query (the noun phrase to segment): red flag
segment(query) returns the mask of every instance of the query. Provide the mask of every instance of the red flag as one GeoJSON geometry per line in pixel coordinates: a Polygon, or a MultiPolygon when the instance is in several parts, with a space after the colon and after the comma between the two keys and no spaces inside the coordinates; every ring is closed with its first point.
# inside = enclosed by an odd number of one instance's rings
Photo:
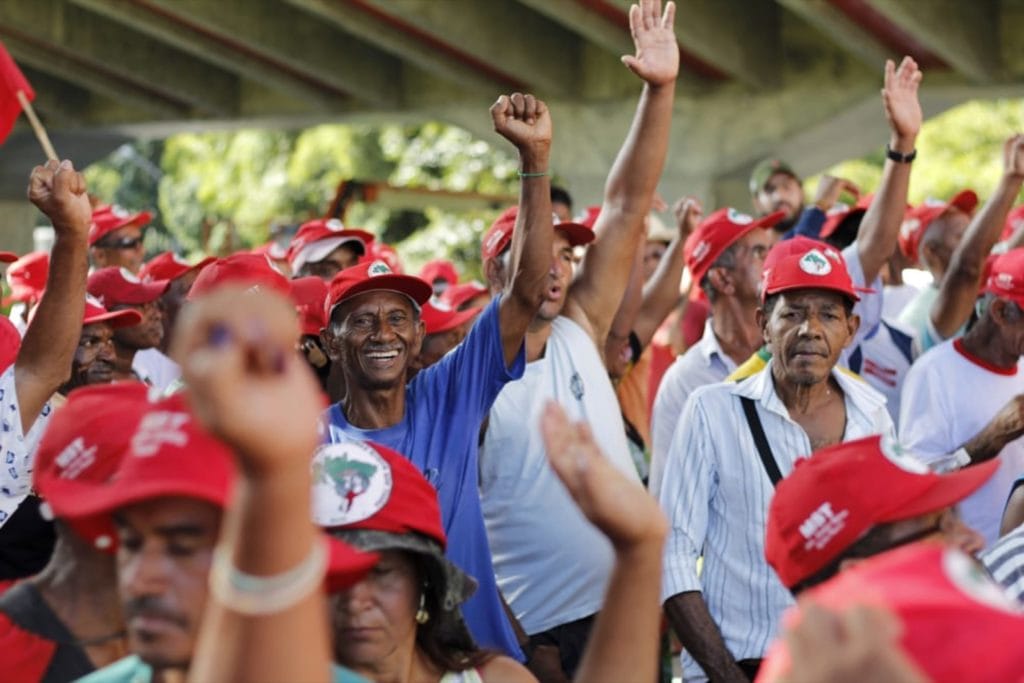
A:
{"type": "Polygon", "coordinates": [[[13,127],[22,109],[16,94],[20,89],[30,101],[35,99],[35,92],[2,43],[0,43],[0,145],[5,141],[13,127]]]}

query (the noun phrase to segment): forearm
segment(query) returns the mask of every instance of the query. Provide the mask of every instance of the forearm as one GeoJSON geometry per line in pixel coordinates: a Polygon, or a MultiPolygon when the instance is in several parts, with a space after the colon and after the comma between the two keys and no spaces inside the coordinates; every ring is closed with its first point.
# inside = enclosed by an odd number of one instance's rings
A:
{"type": "MultiPolygon", "coordinates": [[[[268,615],[246,616],[222,605],[211,595],[204,620],[203,634],[191,672],[193,680],[276,681],[287,680],[330,681],[331,649],[327,607],[322,588],[318,588],[294,605],[268,615]]],[[[238,571],[258,576],[271,576],[289,571],[306,561],[315,545],[324,541],[310,519],[310,479],[306,458],[296,458],[293,466],[270,475],[250,475],[240,478],[235,503],[228,512],[220,544],[238,571]]]]}
{"type": "MultiPolygon", "coordinates": [[[[905,211],[912,165],[887,159],[884,166],[882,178],[877,192],[866,212],[858,232],[858,252],[864,272],[866,285],[873,282],[894,251],[905,211]]],[[[901,154],[909,154],[915,150],[916,136],[900,136],[894,133],[890,135],[889,148],[901,154]]]]}
{"type": "Polygon", "coordinates": [[[644,349],[648,346],[659,327],[681,300],[680,288],[684,267],[683,249],[685,240],[678,235],[670,244],[651,279],[644,288],[642,305],[633,329],[644,349]]]}
{"type": "Polygon", "coordinates": [[[664,609],[669,622],[684,648],[700,665],[712,681],[745,681],[746,679],[735,663],[735,659],[726,646],[719,630],[709,612],[701,592],[697,591],[689,591],[671,597],[665,602],[664,609]]]}
{"type": "Polygon", "coordinates": [[[649,209],[651,198],[656,188],[666,158],[670,132],[675,82],[657,86],[645,85],[631,127],[608,176],[605,187],[603,211],[643,217],[649,209]]]}
{"type": "Polygon", "coordinates": [[[643,273],[643,266],[644,246],[641,241],[637,246],[627,286],[618,309],[612,322],[608,336],[609,342],[627,340],[634,327],[643,299],[644,292],[643,273]]]}
{"type": "Polygon", "coordinates": [[[618,550],[604,604],[597,618],[584,655],[575,677],[576,681],[617,683],[624,681],[653,681],[657,678],[660,616],[659,605],[661,557],[664,544],[663,537],[646,541],[626,550],[618,550]]]}
{"type": "Polygon", "coordinates": [[[87,253],[83,229],[76,232],[56,230],[57,237],[51,252],[49,272],[45,291],[24,337],[15,365],[17,392],[24,430],[28,431],[46,401],[70,375],[71,363],[79,338],[84,311],[87,253]]]}

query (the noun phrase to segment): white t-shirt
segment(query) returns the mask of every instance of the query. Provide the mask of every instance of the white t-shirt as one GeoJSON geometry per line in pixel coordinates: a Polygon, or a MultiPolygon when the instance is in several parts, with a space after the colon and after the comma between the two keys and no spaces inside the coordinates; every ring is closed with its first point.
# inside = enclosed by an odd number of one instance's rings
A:
{"type": "Polygon", "coordinates": [[[884,286],[884,298],[882,312],[883,318],[896,320],[902,312],[909,303],[918,296],[921,290],[913,284],[904,283],[900,285],[888,285],[884,286]]]}
{"type": "MultiPolygon", "coordinates": [[[[969,356],[963,349],[961,341],[957,339],[940,344],[921,356],[912,366],[904,384],[900,414],[900,442],[926,462],[932,464],[942,460],[980,432],[1013,397],[1024,391],[1024,374],[1020,371],[1022,360],[1011,374],[983,365],[980,360],[969,356]]],[[[965,522],[984,535],[988,545],[996,540],[1003,511],[1013,483],[1024,471],[1024,439],[1018,439],[1006,445],[999,455],[1000,466],[989,481],[960,504],[959,509],[965,522]]]]}
{"type": "Polygon", "coordinates": [[[594,614],[600,609],[614,560],[611,544],[581,513],[550,466],[538,424],[545,402],[555,399],[574,421],[587,421],[597,441],[614,465],[628,477],[639,482],[629,451],[618,403],[605,367],[592,340],[581,327],[564,315],[554,319],[543,358],[527,364],[523,378],[505,385],[491,409],[485,438],[480,451],[480,487],[481,501],[498,587],[526,632],[531,635],[594,614]]]}
{"type": "Polygon", "coordinates": [[[181,377],[181,367],[158,349],[152,348],[136,352],[132,364],[133,371],[144,381],[163,392],[173,383],[181,377]]]}
{"type": "Polygon", "coordinates": [[[16,391],[14,366],[12,365],[0,374],[0,457],[2,461],[0,472],[0,527],[6,522],[31,490],[33,466],[36,449],[52,413],[51,405],[47,402],[27,434],[22,433],[22,419],[16,391]]]}

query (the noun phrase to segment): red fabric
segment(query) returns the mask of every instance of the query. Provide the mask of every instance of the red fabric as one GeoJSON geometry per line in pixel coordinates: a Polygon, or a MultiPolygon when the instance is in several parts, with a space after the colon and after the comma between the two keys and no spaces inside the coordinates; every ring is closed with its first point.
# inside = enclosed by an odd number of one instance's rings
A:
{"type": "Polygon", "coordinates": [[[143,305],[155,301],[168,289],[170,282],[166,280],[159,280],[144,282],[138,277],[126,269],[112,266],[95,271],[87,279],[87,292],[107,308],[117,305],[143,305]]]}
{"type": "Polygon", "coordinates": [[[479,282],[473,281],[470,282],[457,284],[449,287],[441,294],[440,299],[453,308],[458,309],[467,302],[477,297],[488,293],[488,288],[479,282]]]}
{"type": "Polygon", "coordinates": [[[94,209],[87,242],[91,246],[108,234],[122,227],[134,226],[141,227],[148,223],[152,220],[153,214],[148,211],[133,213],[117,205],[100,205],[94,209]]]}
{"type": "Polygon", "coordinates": [[[859,301],[858,291],[869,292],[874,290],[856,289],[847,270],[845,261],[839,251],[823,242],[800,236],[777,243],[765,257],[762,285],[762,298],[778,293],[798,289],[820,289],[838,292],[854,300],[859,301]]]}
{"type": "Polygon", "coordinates": [[[327,324],[325,316],[325,304],[328,293],[327,284],[321,278],[314,276],[291,279],[291,297],[299,315],[302,334],[307,335],[318,335],[327,324]]]}
{"type": "Polygon", "coordinates": [[[824,240],[832,234],[846,218],[854,214],[864,214],[869,207],[874,196],[871,192],[860,197],[856,203],[852,207],[838,201],[833,208],[828,211],[825,221],[819,234],[820,239],[824,240]]]}
{"type": "Polygon", "coordinates": [[[459,278],[457,270],[455,266],[451,261],[444,259],[434,259],[426,263],[421,270],[419,277],[432,285],[439,279],[445,282],[450,286],[455,286],[458,282],[459,278]]]}
{"type": "Polygon", "coordinates": [[[993,364],[973,354],[967,350],[963,343],[963,338],[959,337],[953,341],[954,349],[963,357],[970,362],[984,369],[999,375],[1010,376],[1016,375],[1018,371],[1018,366],[1006,367],[1001,367],[993,364]]]}
{"type": "Polygon", "coordinates": [[[15,362],[20,347],[21,336],[17,329],[7,316],[0,316],[0,372],[4,371],[15,362]]]}
{"type": "Polygon", "coordinates": [[[57,647],[57,643],[46,639],[24,630],[15,624],[4,614],[0,612],[0,650],[3,654],[0,658],[0,680],[7,681],[29,683],[40,681],[47,670],[57,647]]]}
{"type": "Polygon", "coordinates": [[[430,335],[445,332],[453,329],[476,316],[480,311],[480,307],[459,311],[440,301],[436,302],[429,301],[423,304],[421,312],[421,319],[424,323],[426,334],[430,335]]]}
{"type": "MultiPolygon", "coordinates": [[[[117,311],[109,311],[95,298],[87,294],[84,311],[83,326],[99,322],[106,322],[115,328],[127,327],[139,324],[142,320],[141,314],[133,309],[124,309],[117,311]]],[[[33,315],[38,309],[33,309],[33,315]]]]}
{"type": "Polygon", "coordinates": [[[200,270],[217,259],[213,257],[206,257],[194,265],[191,264],[172,252],[166,251],[152,258],[141,267],[139,277],[145,282],[164,280],[170,281],[178,278],[193,270],[200,270]]]}
{"type": "Polygon", "coordinates": [[[1014,302],[1024,307],[1024,248],[1017,248],[986,261],[986,267],[983,291],[1014,302]]]}
{"type": "Polygon", "coordinates": [[[947,202],[931,199],[925,200],[920,206],[909,209],[901,226],[898,238],[898,245],[904,255],[914,263],[918,262],[920,242],[930,223],[951,208],[955,208],[969,215],[973,212],[978,202],[977,194],[970,190],[962,190],[947,202]]]}
{"type": "Polygon", "coordinates": [[[1005,241],[1011,238],[1015,233],[1024,223],[1024,205],[1020,205],[1010,211],[1005,222],[1003,230],[1000,237],[1000,241],[1005,241]]]}
{"type": "Polygon", "coordinates": [[[273,267],[267,255],[250,253],[238,253],[215,261],[204,267],[196,279],[187,296],[190,301],[207,294],[224,285],[229,284],[257,289],[268,289],[290,297],[291,289],[288,279],[273,267]]]}
{"type": "Polygon", "coordinates": [[[49,253],[44,251],[35,251],[25,255],[15,261],[6,271],[6,278],[11,290],[10,301],[31,302],[37,301],[45,287],[48,276],[49,262],[49,253]]]}
{"type": "Polygon", "coordinates": [[[894,441],[876,435],[819,450],[810,457],[798,459],[791,474],[779,482],[769,507],[765,538],[766,559],[786,586],[794,586],[826,566],[873,526],[911,518],[948,507],[965,498],[988,480],[1000,463],[995,459],[953,473],[940,475],[931,473],[925,465],[911,455],[903,453],[894,441]]]}
{"type": "Polygon", "coordinates": [[[299,252],[312,244],[323,240],[337,238],[350,238],[360,244],[364,253],[375,238],[373,234],[363,230],[345,228],[339,219],[316,219],[302,224],[292,240],[286,257],[291,262],[299,252]]]}
{"type": "Polygon", "coordinates": [[[690,271],[694,285],[698,285],[713,263],[727,248],[752,230],[759,228],[770,228],[786,215],[781,211],[756,219],[730,208],[722,208],[712,213],[700,223],[684,244],[684,257],[686,265],[690,271]]]}
{"type": "Polygon", "coordinates": [[[35,92],[1,41],[0,43],[0,143],[4,142],[9,135],[21,111],[21,106],[16,94],[19,90],[25,93],[29,101],[35,100],[35,92]]]}
{"type": "Polygon", "coordinates": [[[325,317],[329,321],[331,310],[342,302],[357,295],[372,291],[387,290],[404,294],[421,306],[429,300],[433,294],[433,286],[417,277],[394,273],[387,263],[381,260],[363,262],[339,272],[329,284],[329,293],[325,308],[325,317]]]}

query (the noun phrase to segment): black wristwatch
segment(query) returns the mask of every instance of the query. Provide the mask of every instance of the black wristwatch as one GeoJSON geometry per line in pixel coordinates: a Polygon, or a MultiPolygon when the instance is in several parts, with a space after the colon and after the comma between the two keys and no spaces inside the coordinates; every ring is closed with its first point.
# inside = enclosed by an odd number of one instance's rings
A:
{"type": "Polygon", "coordinates": [[[886,155],[888,159],[898,163],[910,163],[915,160],[918,151],[915,149],[908,154],[903,154],[892,149],[886,143],[886,155]]]}

